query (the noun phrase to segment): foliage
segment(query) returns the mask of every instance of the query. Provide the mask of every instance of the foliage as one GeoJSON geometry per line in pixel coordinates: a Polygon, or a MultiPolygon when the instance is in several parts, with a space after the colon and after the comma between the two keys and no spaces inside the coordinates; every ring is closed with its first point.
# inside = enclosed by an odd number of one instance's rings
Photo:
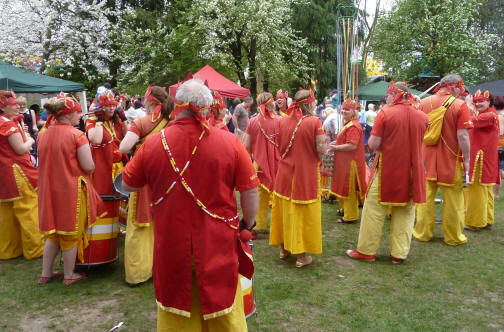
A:
{"type": "Polygon", "coordinates": [[[491,52],[492,48],[499,45],[499,40],[495,34],[477,34],[476,29],[478,13],[481,7],[481,0],[467,0],[461,5],[460,1],[452,0],[396,0],[392,11],[382,15],[379,19],[371,46],[376,59],[384,61],[386,71],[393,77],[397,79],[411,80],[423,73],[436,74],[442,76],[448,73],[455,72],[464,76],[467,83],[472,84],[484,78],[487,74],[483,69],[495,66],[495,59],[491,52]]]}
{"type": "Polygon", "coordinates": [[[500,45],[494,45],[492,48],[491,53],[496,59],[494,70],[490,68],[481,68],[482,71],[487,70],[489,75],[488,80],[495,80],[504,79],[504,1],[500,0],[483,0],[482,6],[480,8],[478,25],[475,30],[482,34],[486,34],[491,33],[500,37],[500,45]]]}

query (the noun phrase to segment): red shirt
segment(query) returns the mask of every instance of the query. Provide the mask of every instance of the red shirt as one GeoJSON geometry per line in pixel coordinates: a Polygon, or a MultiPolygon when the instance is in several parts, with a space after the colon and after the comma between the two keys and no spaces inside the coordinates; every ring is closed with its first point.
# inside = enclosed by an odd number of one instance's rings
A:
{"type": "MultiPolygon", "coordinates": [[[[99,145],[91,144],[91,149],[95,166],[95,171],[92,176],[94,188],[101,194],[113,194],[112,164],[116,162],[121,162],[122,156],[119,150],[120,143],[123,138],[122,128],[124,127],[124,123],[120,120],[116,123],[110,120],[103,121],[103,136],[102,141],[99,145]]],[[[89,130],[96,127],[97,118],[93,116],[86,120],[85,127],[87,133],[89,130]]]]}
{"type": "Polygon", "coordinates": [[[269,191],[273,190],[274,183],[280,157],[278,150],[278,138],[280,118],[278,115],[273,118],[265,117],[259,114],[249,120],[246,132],[250,137],[250,144],[253,158],[258,165],[257,174],[261,183],[262,187],[269,191]]]}
{"type": "Polygon", "coordinates": [[[34,189],[37,188],[38,174],[37,168],[31,162],[30,154],[26,153],[22,155],[18,155],[12,148],[8,141],[8,137],[16,133],[20,133],[24,143],[27,140],[24,131],[20,126],[3,115],[0,115],[0,197],[0,202],[7,202],[22,198],[19,192],[14,173],[14,167],[18,167],[27,178],[30,184],[34,189]]]}
{"type": "MultiPolygon", "coordinates": [[[[316,148],[316,136],[320,135],[324,135],[322,124],[319,118],[315,116],[307,116],[302,121],[298,128],[291,146],[284,158],[279,161],[277,175],[275,181],[274,193],[285,199],[290,199],[294,202],[299,203],[310,203],[319,199],[318,184],[320,158],[316,148]]],[[[295,117],[285,117],[280,120],[279,137],[279,153],[282,156],[288,148],[295,129],[298,122],[295,117]]]]}
{"type": "MultiPolygon", "coordinates": [[[[443,121],[441,136],[437,144],[432,146],[423,145],[423,152],[425,160],[425,165],[427,173],[427,180],[436,181],[441,184],[450,185],[454,184],[457,159],[461,161],[463,157],[458,144],[457,133],[457,129],[468,129],[472,128],[472,124],[470,120],[470,113],[466,103],[456,98],[455,100],[446,111],[443,121]]],[[[420,106],[421,111],[427,114],[441,106],[450,96],[450,92],[440,91],[434,95],[426,98],[421,101],[420,106]]]]}
{"type": "Polygon", "coordinates": [[[340,197],[348,198],[349,194],[350,175],[352,167],[354,167],[357,175],[357,185],[359,189],[361,198],[363,198],[367,190],[366,169],[362,128],[357,119],[347,122],[338,135],[335,144],[340,145],[348,143],[356,145],[356,149],[352,151],[334,151],[334,165],[331,184],[331,191],[340,197]]]}
{"type": "Polygon", "coordinates": [[[469,171],[472,184],[474,181],[473,177],[476,166],[476,162],[482,163],[480,183],[487,184],[495,184],[500,183],[499,167],[498,162],[498,137],[499,133],[497,113],[492,106],[475,116],[471,117],[474,127],[473,129],[469,131],[470,135],[471,148],[470,153],[470,169],[469,171]]]}
{"type": "Polygon", "coordinates": [[[192,256],[204,317],[224,315],[233,305],[238,275],[238,229],[231,228],[239,225],[235,189],[241,191],[257,187],[259,182],[249,156],[241,142],[231,133],[211,127],[198,144],[203,129],[197,120],[191,117],[177,119],[171,122],[163,131],[177,167],[181,172],[189,160],[189,165],[183,175],[196,198],[205,205],[209,212],[231,220],[229,224],[212,217],[203,211],[182,185],[180,180],[172,168],[168,154],[163,146],[161,133],[150,136],[125,168],[123,179],[130,186],[139,188],[147,184],[151,187],[154,203],[154,213],[156,220],[154,227],[155,240],[153,274],[155,292],[157,301],[169,311],[186,316],[191,312],[192,256]],[[196,145],[196,152],[192,155],[196,145]]]}
{"type": "Polygon", "coordinates": [[[386,106],[379,112],[375,120],[371,135],[383,138],[382,139],[373,167],[371,178],[373,178],[375,173],[379,171],[379,199],[380,203],[391,205],[405,205],[409,203],[412,197],[414,203],[425,203],[426,188],[425,169],[423,163],[422,147],[424,134],[428,125],[428,117],[420,111],[411,106],[408,101],[402,101],[395,105],[386,106]]]}
{"type": "Polygon", "coordinates": [[[39,226],[42,233],[78,234],[83,231],[77,228],[79,214],[83,213],[83,209],[88,209],[89,216],[86,226],[90,226],[95,222],[96,218],[103,210],[100,197],[90,182],[88,174],[81,169],[78,159],[77,152],[78,148],[89,143],[85,134],[69,125],[56,122],[40,134],[38,140],[39,170],[40,174],[39,187],[39,226]],[[78,205],[78,189],[84,187],[88,197],[88,206],[78,205]]]}

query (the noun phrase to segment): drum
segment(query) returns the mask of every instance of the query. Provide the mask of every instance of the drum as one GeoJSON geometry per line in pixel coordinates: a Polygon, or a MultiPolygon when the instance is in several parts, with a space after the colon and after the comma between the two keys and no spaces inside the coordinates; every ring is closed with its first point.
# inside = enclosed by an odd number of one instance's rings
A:
{"type": "Polygon", "coordinates": [[[125,190],[124,189],[122,185],[122,172],[115,177],[113,184],[115,190],[121,197],[125,198],[129,198],[130,193],[125,190]]]}
{"type": "MultiPolygon", "coordinates": [[[[256,303],[255,295],[253,287],[253,280],[247,278],[241,275],[239,275],[242,291],[245,317],[248,318],[254,314],[255,314],[257,310],[256,303]]],[[[249,244],[251,249],[253,249],[253,245],[252,240],[249,240],[249,244]]]]}
{"type": "Polygon", "coordinates": [[[119,230],[118,216],[120,196],[112,195],[100,195],[106,207],[107,215],[103,218],[97,219],[94,225],[90,228],[86,227],[85,231],[89,238],[89,245],[84,250],[83,258],[85,259],[83,263],[77,260],[76,265],[83,266],[98,265],[113,262],[118,259],[118,254],[117,237],[119,230]]]}
{"type": "Polygon", "coordinates": [[[115,177],[113,184],[115,190],[121,197],[121,199],[119,205],[119,216],[118,214],[119,222],[120,224],[125,225],[127,224],[128,206],[129,194],[131,194],[123,189],[122,184],[122,172],[115,177]]]}

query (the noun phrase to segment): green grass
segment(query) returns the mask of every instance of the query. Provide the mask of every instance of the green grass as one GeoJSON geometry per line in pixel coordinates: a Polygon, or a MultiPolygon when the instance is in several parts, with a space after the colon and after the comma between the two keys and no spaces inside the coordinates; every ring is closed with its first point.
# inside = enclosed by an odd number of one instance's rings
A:
{"type": "MultiPolygon", "coordinates": [[[[492,229],[476,233],[465,231],[469,241],[466,245],[451,247],[442,242],[441,224],[436,224],[435,237],[432,242],[422,243],[413,239],[409,258],[403,265],[392,265],[389,256],[389,221],[385,226],[376,263],[368,263],[351,260],[345,254],[345,249],[356,247],[359,225],[335,224],[337,204],[323,203],[323,254],[315,257],[312,266],[296,270],[294,256],[282,262],[278,257],[279,248],[268,246],[267,234],[260,234],[254,245],[256,268],[254,283],[258,314],[248,319],[249,331],[499,331],[504,330],[504,230],[502,213],[504,201],[496,202],[496,223],[492,229]]],[[[126,324],[119,331],[156,331],[156,310],[152,281],[134,289],[125,286],[122,262],[123,237],[120,242],[120,262],[88,270],[89,278],[68,288],[62,286],[60,281],[42,286],[36,284],[41,268],[41,258],[30,262],[22,258],[0,262],[0,331],[106,331],[121,321],[126,324]]]]}

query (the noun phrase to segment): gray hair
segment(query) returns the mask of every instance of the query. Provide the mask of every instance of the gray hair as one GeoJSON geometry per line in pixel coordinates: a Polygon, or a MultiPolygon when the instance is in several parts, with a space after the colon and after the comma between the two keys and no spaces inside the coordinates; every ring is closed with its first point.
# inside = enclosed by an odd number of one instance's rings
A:
{"type": "Polygon", "coordinates": [[[213,102],[213,98],[210,90],[201,80],[195,79],[190,79],[178,87],[176,94],[176,100],[183,102],[189,102],[198,107],[209,106],[213,102]]]}
{"type": "Polygon", "coordinates": [[[460,75],[456,74],[448,74],[441,79],[440,84],[458,83],[459,82],[463,79],[462,78],[460,75]]]}
{"type": "Polygon", "coordinates": [[[244,98],[243,101],[249,103],[253,103],[253,98],[249,96],[248,96],[244,98]]]}

